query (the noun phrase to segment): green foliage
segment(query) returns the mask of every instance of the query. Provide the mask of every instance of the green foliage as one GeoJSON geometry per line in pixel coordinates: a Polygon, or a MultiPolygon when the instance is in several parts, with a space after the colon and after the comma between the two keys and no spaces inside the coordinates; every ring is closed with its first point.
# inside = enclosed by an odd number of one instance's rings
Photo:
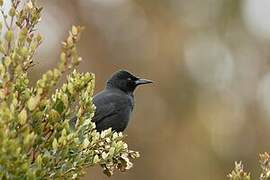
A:
{"type": "MultiPolygon", "coordinates": [[[[113,132],[109,129],[99,133],[95,130],[95,124],[91,122],[95,108],[92,101],[94,86],[94,75],[90,73],[80,73],[75,70],[67,77],[67,81],[61,88],[54,90],[56,85],[63,74],[78,65],[81,59],[77,52],[76,45],[80,37],[83,28],[73,26],[66,41],[63,42],[58,66],[52,70],[47,71],[37,83],[32,87],[29,86],[28,70],[34,65],[33,57],[38,47],[42,42],[42,36],[37,33],[35,28],[40,20],[42,8],[38,6],[35,0],[31,0],[24,5],[20,0],[12,0],[12,6],[7,15],[1,10],[4,20],[1,24],[0,53],[1,60],[0,67],[0,179],[76,179],[83,175],[83,168],[95,165],[100,165],[108,176],[112,175],[114,170],[117,169],[124,171],[132,167],[130,160],[139,157],[139,153],[129,150],[127,144],[122,141],[124,137],[122,133],[113,132]],[[78,118],[75,127],[70,126],[69,122],[74,113],[78,118]]],[[[0,5],[3,6],[3,0],[0,0],[0,5]]]]}
{"type": "Polygon", "coordinates": [[[246,173],[244,170],[244,168],[242,162],[237,163],[236,161],[235,163],[235,167],[233,171],[232,169],[232,171],[228,176],[229,179],[232,180],[248,180],[252,179],[250,177],[250,173],[246,173]]]}
{"type": "MultiPolygon", "coordinates": [[[[264,154],[260,154],[260,164],[262,171],[260,175],[260,180],[269,180],[270,178],[270,154],[265,152],[264,154]]],[[[228,175],[228,178],[231,180],[251,180],[250,173],[246,173],[243,168],[242,162],[238,163],[236,161],[234,170],[228,175]]]]}

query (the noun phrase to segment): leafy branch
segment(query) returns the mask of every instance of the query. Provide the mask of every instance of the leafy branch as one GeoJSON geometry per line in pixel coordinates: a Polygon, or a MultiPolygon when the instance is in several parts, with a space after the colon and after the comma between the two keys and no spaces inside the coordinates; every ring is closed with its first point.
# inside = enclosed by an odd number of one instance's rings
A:
{"type": "MultiPolygon", "coordinates": [[[[259,160],[262,171],[259,178],[261,180],[269,180],[270,178],[270,157],[269,153],[265,152],[265,153],[259,155],[259,160]]],[[[250,173],[245,172],[244,169],[242,162],[237,163],[236,161],[235,163],[235,167],[232,171],[227,177],[231,180],[251,180],[251,178],[250,173]]]]}
{"type": "Polygon", "coordinates": [[[67,38],[62,44],[58,65],[51,70],[49,70],[37,81],[33,87],[30,87],[28,71],[34,64],[34,54],[42,42],[43,38],[37,31],[36,26],[41,20],[42,7],[39,7],[36,0],[31,0],[24,4],[21,0],[11,0],[11,7],[6,15],[2,7],[4,2],[0,0],[0,11],[3,17],[3,21],[0,25],[1,32],[0,37],[0,137],[0,179],[77,179],[84,174],[83,169],[89,166],[100,165],[103,169],[105,174],[111,176],[115,170],[126,171],[132,167],[131,159],[139,158],[139,153],[128,149],[127,145],[123,140],[125,136],[121,133],[113,132],[109,129],[100,133],[95,130],[95,124],[91,122],[95,109],[92,99],[94,88],[94,74],[90,73],[78,73],[75,68],[83,59],[78,55],[77,48],[77,44],[80,38],[83,27],[77,26],[72,26],[67,38]],[[55,87],[64,73],[69,72],[69,70],[73,71],[67,77],[67,81],[58,89],[55,87]],[[75,127],[70,126],[70,119],[75,113],[78,119],[75,127]]]}

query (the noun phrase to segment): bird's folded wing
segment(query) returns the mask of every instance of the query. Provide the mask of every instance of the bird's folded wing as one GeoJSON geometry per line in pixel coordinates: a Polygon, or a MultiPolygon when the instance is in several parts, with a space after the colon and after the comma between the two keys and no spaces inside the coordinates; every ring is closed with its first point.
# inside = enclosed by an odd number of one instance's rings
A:
{"type": "Polygon", "coordinates": [[[107,94],[104,96],[96,97],[94,100],[94,105],[95,103],[96,109],[95,114],[92,120],[93,122],[98,123],[99,123],[104,120],[108,119],[108,117],[114,116],[118,114],[119,114],[120,111],[124,111],[122,110],[129,105],[129,103],[127,98],[124,98],[118,95],[112,94],[107,94]]]}
{"type": "Polygon", "coordinates": [[[95,112],[95,114],[92,120],[92,121],[97,123],[97,122],[101,121],[106,118],[112,116],[117,113],[117,109],[115,105],[115,103],[106,103],[108,104],[104,104],[101,106],[97,106],[97,108],[95,112]]]}

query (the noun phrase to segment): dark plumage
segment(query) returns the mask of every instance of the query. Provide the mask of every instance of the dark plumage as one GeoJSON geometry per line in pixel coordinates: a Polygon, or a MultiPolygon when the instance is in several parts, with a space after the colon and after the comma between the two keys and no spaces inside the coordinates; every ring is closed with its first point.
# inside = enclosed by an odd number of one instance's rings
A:
{"type": "Polygon", "coordinates": [[[134,106],[134,98],[133,93],[137,86],[144,84],[152,83],[152,81],[138,78],[125,70],[120,70],[112,75],[112,76],[107,82],[106,87],[102,91],[95,95],[93,99],[93,103],[95,104],[96,108],[95,114],[92,120],[96,124],[96,128],[99,132],[106,129],[111,128],[115,131],[120,132],[124,130],[127,126],[130,119],[130,116],[134,106]]]}

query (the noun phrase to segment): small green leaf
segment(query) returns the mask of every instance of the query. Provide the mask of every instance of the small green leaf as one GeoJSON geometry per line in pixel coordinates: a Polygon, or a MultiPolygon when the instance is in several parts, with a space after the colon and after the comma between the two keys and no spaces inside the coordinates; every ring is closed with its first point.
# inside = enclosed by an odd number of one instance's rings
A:
{"type": "Polygon", "coordinates": [[[105,160],[108,156],[109,155],[105,152],[103,152],[101,156],[103,160],[104,159],[105,160]]]}
{"type": "Polygon", "coordinates": [[[40,101],[40,96],[38,95],[36,96],[34,96],[29,99],[27,104],[30,111],[32,111],[36,108],[40,101]]]}
{"type": "Polygon", "coordinates": [[[9,42],[11,42],[13,39],[13,31],[9,30],[8,30],[5,35],[5,39],[9,42]]]}
{"type": "Polygon", "coordinates": [[[65,107],[63,102],[59,99],[58,99],[56,103],[54,108],[55,108],[56,111],[60,114],[63,112],[65,107]]]}
{"type": "Polygon", "coordinates": [[[87,139],[89,138],[85,138],[83,142],[83,147],[86,148],[87,148],[90,143],[91,142],[87,139]]]}
{"type": "Polygon", "coordinates": [[[74,85],[70,83],[68,85],[68,89],[70,93],[70,94],[74,94],[74,85]]]}
{"type": "Polygon", "coordinates": [[[62,101],[66,109],[68,107],[69,103],[69,99],[67,95],[65,94],[63,94],[62,97],[62,101]]]}
{"type": "Polygon", "coordinates": [[[58,147],[58,143],[56,138],[55,137],[52,144],[53,150],[57,151],[58,147]]]}
{"type": "Polygon", "coordinates": [[[111,147],[109,150],[109,155],[113,156],[111,155],[113,155],[115,151],[115,147],[111,147]]]}
{"type": "Polygon", "coordinates": [[[14,7],[12,7],[9,11],[9,15],[12,17],[14,17],[16,15],[16,11],[14,7]]]}
{"type": "Polygon", "coordinates": [[[40,166],[41,168],[42,164],[42,156],[43,155],[39,154],[36,159],[36,161],[39,167],[40,166]]]}
{"type": "Polygon", "coordinates": [[[26,123],[27,119],[27,112],[25,108],[19,113],[18,117],[19,121],[19,122],[22,126],[23,125],[26,123]]]}
{"type": "Polygon", "coordinates": [[[26,135],[26,137],[24,139],[24,145],[28,146],[32,145],[33,141],[34,143],[35,137],[36,137],[34,132],[31,133],[26,135]]]}
{"type": "Polygon", "coordinates": [[[72,31],[71,31],[73,35],[77,35],[78,33],[78,28],[76,26],[72,26],[72,31]]]}
{"type": "Polygon", "coordinates": [[[60,117],[60,115],[56,110],[52,109],[49,113],[49,118],[50,122],[55,122],[59,121],[60,117]]]}
{"type": "Polygon", "coordinates": [[[98,155],[95,155],[93,159],[93,164],[95,164],[99,162],[100,160],[98,155]]]}
{"type": "Polygon", "coordinates": [[[4,63],[7,68],[11,63],[12,59],[11,61],[11,58],[8,56],[4,58],[4,63]]]}

